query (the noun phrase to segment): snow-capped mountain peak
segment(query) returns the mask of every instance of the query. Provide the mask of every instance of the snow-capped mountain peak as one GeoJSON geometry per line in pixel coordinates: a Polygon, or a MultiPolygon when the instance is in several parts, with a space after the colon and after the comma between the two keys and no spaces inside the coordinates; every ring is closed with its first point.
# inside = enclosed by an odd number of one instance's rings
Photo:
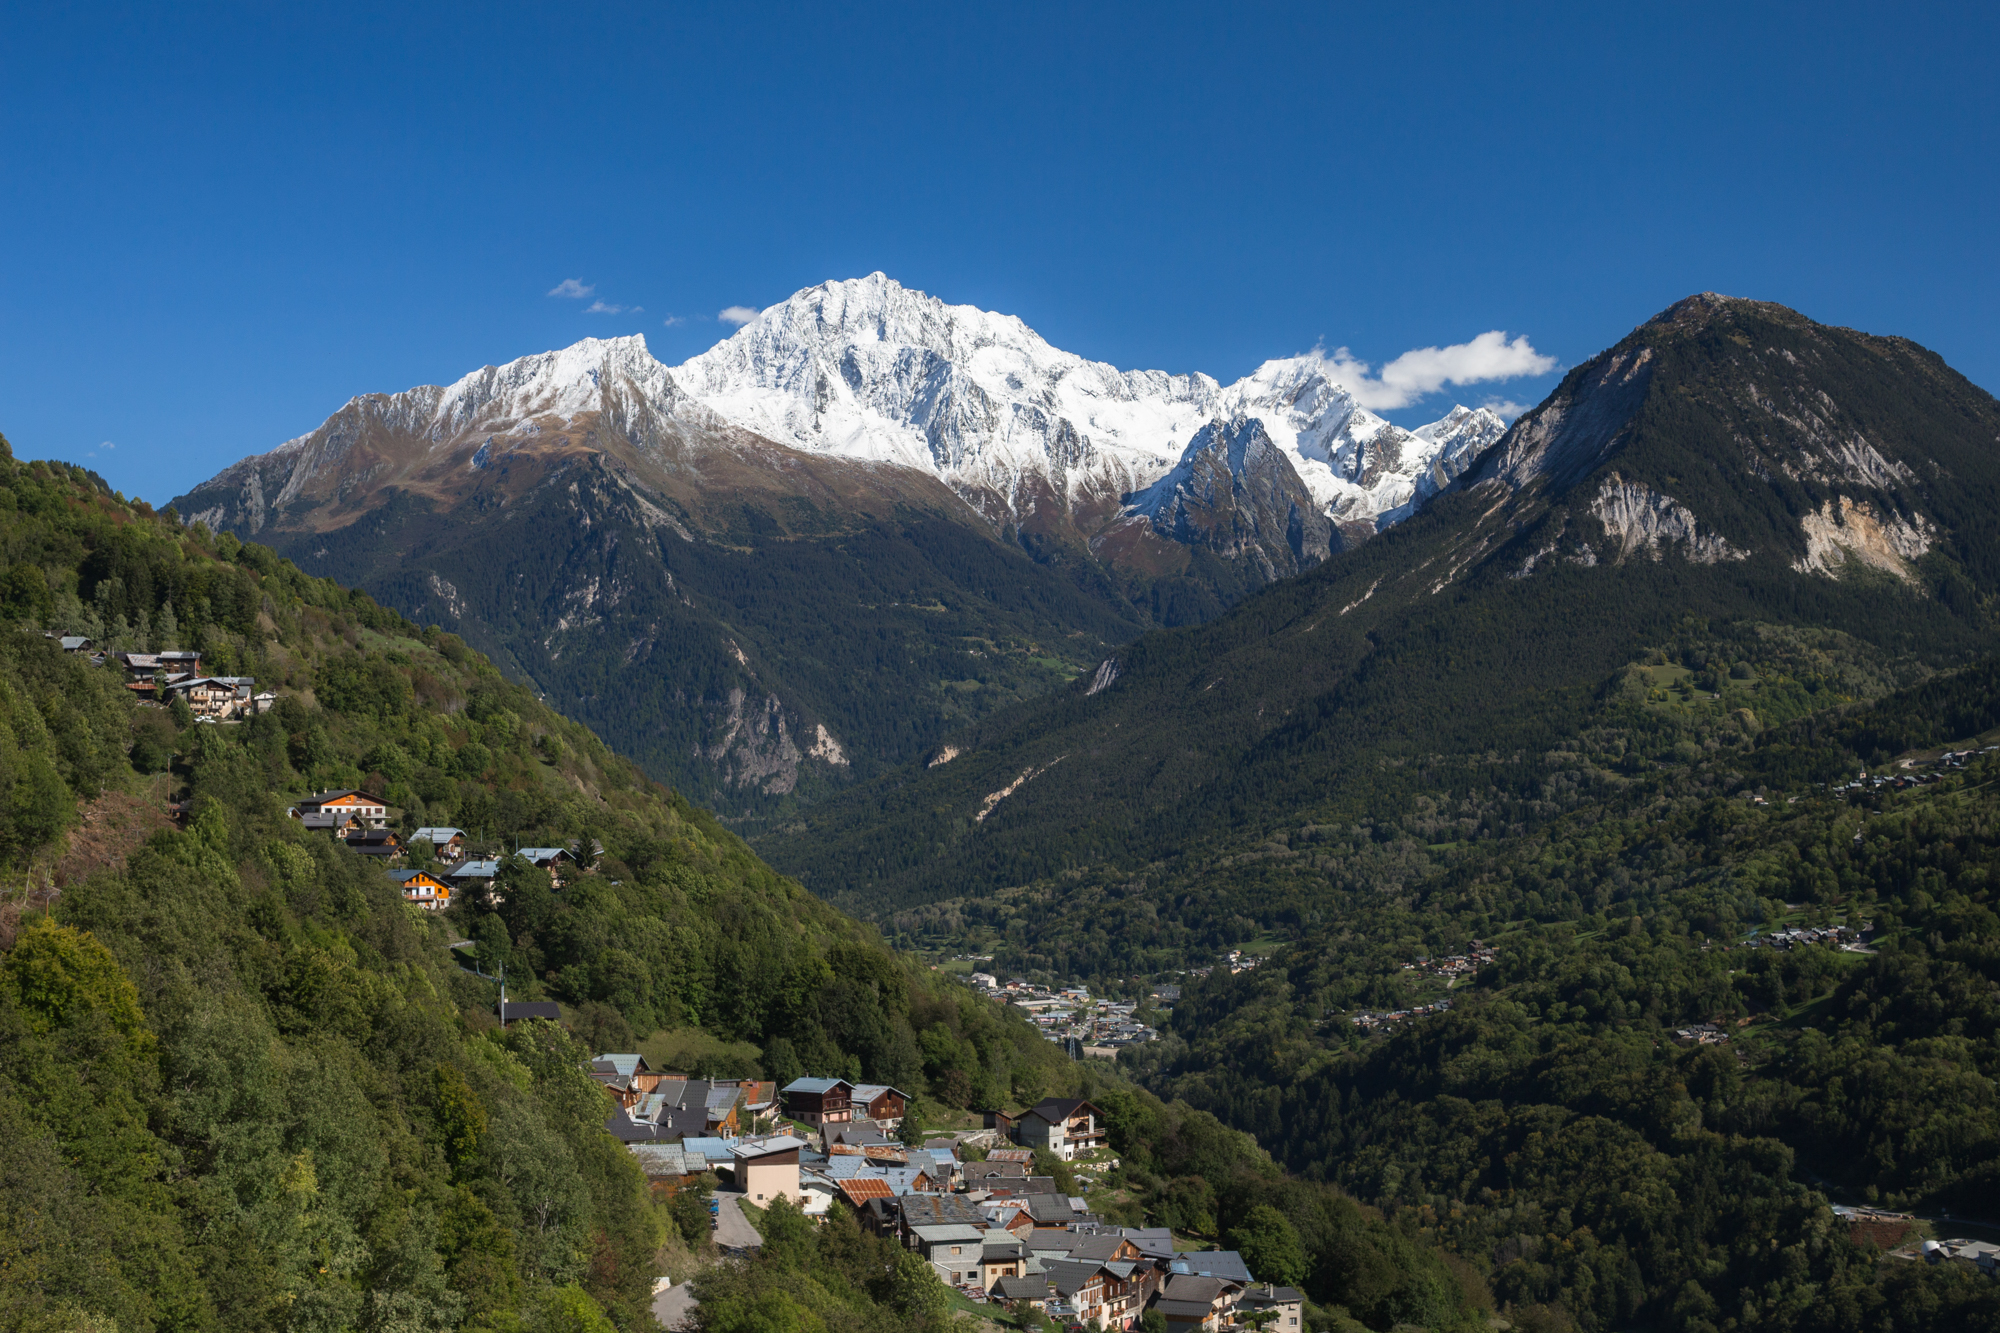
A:
{"type": "Polygon", "coordinates": [[[1417,432],[1404,431],[1362,407],[1319,352],[1268,361],[1226,388],[1209,375],[1123,370],[1053,347],[1017,317],[948,303],[879,274],[809,287],[762,311],[728,338],[671,370],[652,356],[642,335],[595,339],[474,371],[451,384],[357,398],[313,433],[281,446],[281,453],[310,455],[303,477],[323,471],[373,430],[422,440],[439,459],[485,444],[474,462],[542,436],[585,413],[599,412],[636,441],[647,432],[633,423],[672,420],[704,430],[726,424],[804,451],[922,470],[940,479],[997,522],[1049,500],[1074,513],[1086,507],[1101,521],[1137,510],[1138,497],[1174,469],[1197,434],[1215,420],[1255,419],[1318,507],[1351,537],[1402,517],[1456,475],[1505,429],[1491,411],[1462,408],[1417,432]]]}
{"type": "Polygon", "coordinates": [[[958,484],[1007,486],[1022,471],[1051,475],[1062,489],[1079,467],[1156,476],[1174,461],[1174,438],[1185,441],[1204,420],[1219,386],[1209,377],[1122,371],[1054,348],[1016,317],[947,303],[877,273],[861,279],[821,284],[765,310],[733,336],[675,369],[687,391],[737,425],[797,447],[924,468],[958,484]]]}
{"type": "Polygon", "coordinates": [[[1457,450],[1481,448],[1499,435],[1492,413],[1461,408],[1421,432],[1406,432],[1361,407],[1320,353],[1271,360],[1227,388],[1207,375],[1123,370],[1055,348],[1016,317],[948,303],[879,274],[806,289],[763,311],[727,340],[674,369],[687,392],[733,424],[796,447],[929,470],[960,490],[982,489],[1013,497],[1025,476],[1041,476],[1072,501],[1084,492],[1135,495],[1175,468],[1188,441],[1215,417],[1256,417],[1325,512],[1351,527],[1413,506],[1441,486],[1434,465],[1457,450]]]}

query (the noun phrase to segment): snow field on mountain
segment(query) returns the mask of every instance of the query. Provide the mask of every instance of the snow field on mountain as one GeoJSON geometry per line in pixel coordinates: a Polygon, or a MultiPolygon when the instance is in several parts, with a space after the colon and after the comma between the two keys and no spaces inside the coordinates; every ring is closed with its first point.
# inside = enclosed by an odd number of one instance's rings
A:
{"type": "MultiPolygon", "coordinates": [[[[878,274],[809,288],[764,311],[724,341],[671,370],[652,357],[642,335],[594,339],[471,372],[443,390],[429,385],[373,401],[371,413],[444,447],[474,432],[525,434],[623,399],[670,416],[703,409],[737,427],[798,449],[924,470],[960,490],[989,489],[1013,500],[1023,479],[1041,477],[1068,499],[1088,490],[1134,496],[1174,470],[1197,433],[1213,419],[1257,418],[1317,503],[1340,522],[1388,523],[1407,515],[1506,429],[1490,410],[1463,408],[1413,433],[1359,406],[1319,352],[1269,361],[1228,387],[1206,375],[1123,370],[1053,347],[1016,317],[947,303],[878,274]]],[[[280,448],[302,448],[310,435],[280,448]]]]}

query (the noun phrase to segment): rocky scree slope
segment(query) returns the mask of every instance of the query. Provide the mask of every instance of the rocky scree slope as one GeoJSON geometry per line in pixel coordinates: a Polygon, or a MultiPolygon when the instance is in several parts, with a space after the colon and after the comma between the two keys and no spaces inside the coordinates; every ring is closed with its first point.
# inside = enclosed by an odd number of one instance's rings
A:
{"type": "Polygon", "coordinates": [[[1691,618],[1720,625],[1753,621],[1842,631],[1919,671],[1951,664],[1994,644],[1993,594],[2000,590],[2000,404],[1915,343],[1822,326],[1780,306],[1706,295],[1683,301],[1577,369],[1446,494],[1381,537],[1255,595],[1210,625],[1143,636],[1066,691],[953,736],[950,763],[907,770],[813,811],[794,833],[762,841],[764,854],[849,907],[875,914],[1043,883],[1060,899],[1064,875],[1139,874],[1151,863],[1255,844],[1277,826],[1364,815],[1370,804],[1465,779],[1487,784],[1504,756],[1546,752],[1581,726],[1599,686],[1691,618]]]}

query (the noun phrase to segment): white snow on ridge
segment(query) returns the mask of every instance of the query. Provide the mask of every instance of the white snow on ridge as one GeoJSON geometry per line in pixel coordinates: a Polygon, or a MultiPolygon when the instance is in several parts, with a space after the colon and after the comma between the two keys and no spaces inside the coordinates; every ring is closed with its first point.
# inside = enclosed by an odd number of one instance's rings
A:
{"type": "Polygon", "coordinates": [[[878,274],[803,290],[672,372],[686,392],[732,423],[795,447],[922,468],[957,486],[990,486],[1008,496],[1022,474],[1040,474],[1069,495],[1092,484],[1134,493],[1167,473],[1197,430],[1216,417],[1255,416],[1296,468],[1311,494],[1338,519],[1368,521],[1407,511],[1456,473],[1432,465],[1498,438],[1505,426],[1491,411],[1463,409],[1417,433],[1403,431],[1358,405],[1318,354],[1275,360],[1226,388],[1207,375],[1120,370],[1053,347],[1016,317],[946,303],[878,274]]]}
{"type": "MultiPolygon", "coordinates": [[[[1336,521],[1385,525],[1409,514],[1506,429],[1492,411],[1459,408],[1439,422],[1408,433],[1360,406],[1319,353],[1269,361],[1228,387],[1205,375],[1123,370],[1054,348],[1016,317],[947,303],[878,274],[806,289],[756,315],[728,338],[671,370],[652,357],[642,335],[596,339],[480,369],[451,384],[352,399],[348,409],[443,448],[479,434],[532,434],[552,421],[612,407],[648,407],[665,416],[723,421],[803,450],[922,469],[962,491],[989,489],[1014,504],[1023,478],[1042,477],[1058,495],[1136,495],[1175,467],[1192,437],[1213,419],[1258,418],[1316,500],[1336,521]]],[[[280,446],[279,453],[338,443],[331,418],[319,430],[280,446]]]]}
{"type": "Polygon", "coordinates": [[[688,392],[736,424],[797,447],[918,467],[955,481],[993,480],[1018,471],[1065,472],[1093,456],[1112,457],[1152,472],[1171,465],[1184,441],[1204,422],[1220,386],[1207,376],[1121,371],[1054,348],[1017,318],[945,303],[877,274],[865,279],[822,284],[768,309],[727,340],[674,370],[688,392]]]}

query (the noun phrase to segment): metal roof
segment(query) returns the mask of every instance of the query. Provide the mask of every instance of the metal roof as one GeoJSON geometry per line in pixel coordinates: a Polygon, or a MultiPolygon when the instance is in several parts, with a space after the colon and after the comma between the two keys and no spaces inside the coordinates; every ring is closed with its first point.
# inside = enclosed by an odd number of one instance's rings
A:
{"type": "Polygon", "coordinates": [[[888,1198],[894,1196],[894,1192],[886,1181],[874,1176],[861,1176],[836,1182],[837,1187],[850,1203],[858,1206],[870,1198],[888,1198]]]}
{"type": "Polygon", "coordinates": [[[808,1146],[806,1140],[790,1135],[782,1135],[775,1138],[760,1140],[737,1140],[731,1149],[736,1157],[748,1159],[802,1149],[808,1146]]]}
{"type": "Polygon", "coordinates": [[[966,1224],[947,1223],[931,1225],[917,1225],[910,1228],[912,1233],[927,1244],[949,1243],[953,1242],[968,1243],[983,1242],[985,1234],[980,1228],[966,1224]]]}

